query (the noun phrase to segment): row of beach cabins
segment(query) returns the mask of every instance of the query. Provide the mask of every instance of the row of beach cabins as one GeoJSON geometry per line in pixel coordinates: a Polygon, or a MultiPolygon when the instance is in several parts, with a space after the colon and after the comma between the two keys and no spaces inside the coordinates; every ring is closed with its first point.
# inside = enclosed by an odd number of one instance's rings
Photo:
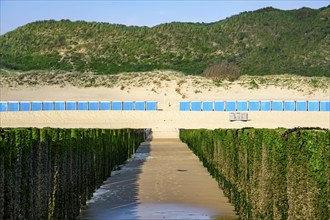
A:
{"type": "MultiPolygon", "coordinates": [[[[286,101],[278,100],[271,101],[265,100],[252,100],[248,101],[242,100],[231,100],[223,101],[219,100],[217,101],[180,101],[180,111],[256,111],[310,111],[314,112],[323,111],[330,111],[330,100],[322,101],[312,100],[308,101],[304,100],[284,100],[286,101]]],[[[73,111],[77,110],[86,111],[104,111],[108,110],[119,111],[155,111],[159,109],[156,101],[0,101],[0,112],[36,111],[73,111]]]]}
{"type": "Polygon", "coordinates": [[[73,111],[77,110],[86,111],[100,111],[104,110],[104,111],[108,110],[119,111],[125,110],[126,111],[132,110],[143,111],[157,111],[157,101],[134,101],[136,102],[130,101],[30,101],[9,101],[7,102],[0,102],[0,112],[7,112],[30,111],[73,111]]]}
{"type": "Polygon", "coordinates": [[[252,100],[248,101],[244,100],[237,100],[239,101],[232,100],[224,101],[218,100],[220,101],[180,101],[180,111],[330,111],[330,100],[325,101],[321,101],[311,100],[310,101],[302,100],[294,101],[296,100],[285,100],[287,101],[277,100],[272,101],[266,100],[252,100]]]}

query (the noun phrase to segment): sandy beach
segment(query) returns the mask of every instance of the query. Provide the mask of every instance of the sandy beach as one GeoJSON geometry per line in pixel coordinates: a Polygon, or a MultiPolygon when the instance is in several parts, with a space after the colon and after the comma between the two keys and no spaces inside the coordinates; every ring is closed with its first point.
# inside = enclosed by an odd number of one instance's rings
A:
{"type": "MultiPolygon", "coordinates": [[[[283,127],[288,128],[299,127],[315,127],[330,128],[330,112],[248,112],[249,122],[229,122],[229,112],[179,112],[179,104],[180,100],[198,100],[202,101],[211,100],[329,100],[330,94],[330,87],[315,88],[305,83],[310,79],[281,76],[275,79],[287,84],[286,86],[262,84],[258,89],[249,88],[250,78],[246,77],[234,82],[223,82],[223,86],[217,86],[210,80],[202,77],[192,76],[183,76],[177,73],[162,72],[158,78],[156,74],[139,75],[130,78],[126,75],[121,75],[113,88],[103,87],[93,87],[85,88],[66,84],[53,86],[45,85],[43,81],[34,86],[20,85],[12,86],[7,78],[0,91],[0,100],[5,101],[45,101],[49,100],[56,101],[81,100],[140,101],[150,100],[158,102],[158,111],[154,112],[125,111],[121,112],[113,111],[81,112],[83,111],[67,112],[54,111],[50,112],[30,112],[0,113],[0,127],[63,127],[70,128],[74,127],[125,128],[149,128],[153,129],[155,137],[177,137],[179,128],[204,128],[208,129],[223,128],[240,128],[244,127],[271,128],[283,127]],[[142,81],[144,76],[147,77],[147,81],[142,81]]],[[[321,82],[328,82],[322,78],[321,82]]]]}
{"type": "Polygon", "coordinates": [[[26,112],[0,113],[0,123],[2,127],[50,127],[73,128],[151,128],[154,132],[155,137],[160,137],[169,138],[178,137],[178,129],[183,128],[189,128],[193,129],[204,128],[208,129],[225,128],[240,128],[245,127],[268,128],[273,128],[282,127],[286,128],[301,127],[314,127],[329,128],[330,112],[248,112],[249,121],[245,122],[239,121],[229,122],[229,112],[168,112],[164,111],[146,112],[131,111],[127,112],[110,111],[88,112],[83,112],[79,111],[75,112],[64,112],[58,111],[56,112],[26,112]]]}
{"type": "MultiPolygon", "coordinates": [[[[110,178],[96,191],[95,195],[82,212],[81,219],[211,219],[232,219],[236,217],[233,208],[218,187],[216,181],[211,177],[195,155],[178,138],[180,128],[191,129],[241,128],[245,127],[266,128],[320,127],[330,129],[330,112],[248,112],[248,121],[244,122],[240,121],[229,122],[229,112],[179,112],[179,102],[183,100],[198,101],[213,100],[329,100],[330,94],[330,87],[314,88],[303,83],[304,79],[290,79],[287,86],[264,85],[256,89],[251,88],[246,84],[250,79],[245,79],[232,83],[225,82],[222,86],[217,86],[208,79],[200,77],[187,77],[166,75],[168,80],[163,81],[155,75],[145,84],[135,84],[143,79],[143,75],[130,80],[118,81],[114,87],[93,87],[85,88],[69,84],[57,85],[46,85],[42,82],[37,86],[17,85],[12,86],[8,80],[0,87],[0,101],[61,101],[78,100],[99,101],[105,100],[112,101],[141,101],[150,100],[158,102],[158,111],[62,111],[28,112],[0,112],[0,127],[38,127],[81,128],[152,128],[152,142],[146,142],[141,145],[132,161],[126,164],[122,171],[110,178]],[[146,157],[138,159],[139,155],[146,157]]],[[[287,78],[281,78],[282,82],[287,82],[287,78]]]]}

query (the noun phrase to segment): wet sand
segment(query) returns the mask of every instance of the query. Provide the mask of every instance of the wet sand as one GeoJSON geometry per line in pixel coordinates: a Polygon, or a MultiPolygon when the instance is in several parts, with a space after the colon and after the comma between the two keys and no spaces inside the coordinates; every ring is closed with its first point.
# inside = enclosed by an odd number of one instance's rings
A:
{"type": "Polygon", "coordinates": [[[143,143],[139,148],[134,158],[125,164],[120,171],[116,171],[112,177],[105,181],[101,188],[96,191],[95,195],[81,213],[80,219],[186,219],[233,219],[237,218],[233,207],[224,196],[217,183],[199,161],[199,159],[191,152],[187,146],[178,139],[155,139],[150,142],[143,143]]]}

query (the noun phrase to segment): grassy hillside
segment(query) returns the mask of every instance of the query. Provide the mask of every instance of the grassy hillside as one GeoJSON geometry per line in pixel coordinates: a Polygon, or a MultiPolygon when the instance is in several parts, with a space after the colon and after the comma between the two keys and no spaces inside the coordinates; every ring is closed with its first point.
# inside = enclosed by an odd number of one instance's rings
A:
{"type": "Polygon", "coordinates": [[[317,10],[306,8],[289,11],[283,11],[271,8],[267,8],[252,12],[246,12],[215,23],[176,23],[162,24],[151,28],[119,25],[83,21],[73,22],[68,20],[54,21],[40,21],[28,24],[13,31],[0,36],[0,68],[19,70],[59,70],[85,72],[95,72],[101,74],[112,74],[121,72],[146,71],[157,69],[171,69],[184,72],[188,74],[202,74],[204,69],[215,64],[226,62],[239,68],[241,74],[259,75],[280,74],[293,74],[309,76],[329,76],[330,50],[329,46],[330,36],[330,6],[317,10]]]}

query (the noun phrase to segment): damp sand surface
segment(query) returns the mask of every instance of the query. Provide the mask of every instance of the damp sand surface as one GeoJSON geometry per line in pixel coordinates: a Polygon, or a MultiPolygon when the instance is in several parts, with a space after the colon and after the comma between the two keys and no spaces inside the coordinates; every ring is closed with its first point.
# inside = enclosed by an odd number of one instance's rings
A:
{"type": "Polygon", "coordinates": [[[81,212],[80,219],[120,219],[124,220],[131,219],[237,219],[233,205],[229,203],[227,199],[219,188],[217,182],[212,178],[196,156],[190,151],[188,147],[177,138],[167,139],[162,138],[142,143],[133,158],[129,160],[118,170],[114,172],[94,194],[93,198],[87,202],[87,204],[81,212]]]}

